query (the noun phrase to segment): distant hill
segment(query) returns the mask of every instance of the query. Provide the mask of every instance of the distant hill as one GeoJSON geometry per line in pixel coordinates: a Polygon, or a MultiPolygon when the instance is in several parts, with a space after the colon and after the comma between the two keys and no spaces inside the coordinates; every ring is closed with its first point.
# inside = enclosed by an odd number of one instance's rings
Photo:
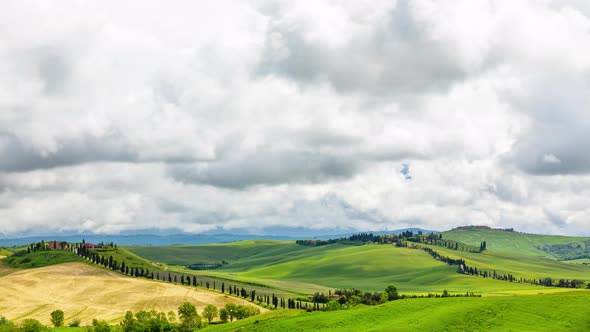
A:
{"type": "Polygon", "coordinates": [[[151,234],[124,235],[77,235],[41,236],[6,239],[0,239],[0,246],[19,246],[42,241],[54,241],[52,240],[71,242],[80,242],[84,239],[88,243],[99,243],[101,242],[108,243],[112,242],[121,245],[151,245],[155,246],[201,244],[232,242],[256,239],[293,240],[297,238],[286,236],[254,235],[213,234],[215,235],[193,234],[155,235],[151,234]]]}
{"type": "Polygon", "coordinates": [[[461,227],[442,233],[444,238],[461,242],[471,245],[479,245],[482,241],[486,241],[487,249],[499,252],[521,255],[530,255],[538,257],[543,257],[561,260],[568,260],[586,258],[590,258],[590,237],[575,237],[551,235],[542,235],[517,232],[512,229],[494,229],[483,226],[468,226],[461,227]]]}
{"type": "MultiPolygon", "coordinates": [[[[312,238],[326,239],[346,237],[359,232],[349,232],[351,233],[321,235],[317,236],[309,235],[264,235],[242,234],[173,234],[169,235],[151,234],[109,235],[96,235],[92,234],[72,235],[53,235],[14,238],[0,238],[0,247],[20,246],[42,241],[52,241],[81,242],[84,238],[85,242],[96,243],[102,242],[107,243],[111,242],[122,245],[157,246],[180,245],[195,245],[204,244],[223,243],[262,239],[269,240],[292,240],[312,238]]],[[[404,231],[410,230],[416,233],[421,230],[423,233],[438,232],[417,228],[409,228],[400,230],[384,231],[377,231],[371,232],[377,235],[382,234],[399,234],[404,231]]]]}

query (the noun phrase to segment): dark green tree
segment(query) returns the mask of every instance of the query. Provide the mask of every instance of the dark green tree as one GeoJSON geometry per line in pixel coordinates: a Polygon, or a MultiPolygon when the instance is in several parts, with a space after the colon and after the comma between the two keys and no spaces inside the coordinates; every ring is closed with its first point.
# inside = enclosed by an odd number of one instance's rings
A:
{"type": "Polygon", "coordinates": [[[224,323],[228,322],[229,314],[227,310],[228,309],[223,308],[221,310],[220,308],[219,314],[220,320],[224,323]]]}
{"type": "Polygon", "coordinates": [[[224,307],[230,320],[230,322],[234,320],[234,318],[236,318],[238,314],[238,307],[237,305],[232,303],[228,303],[224,307]]]}
{"type": "Polygon", "coordinates": [[[51,314],[51,321],[54,326],[55,327],[59,327],[63,326],[64,322],[64,313],[63,311],[58,309],[59,310],[54,310],[51,314]]]}
{"type": "Polygon", "coordinates": [[[120,324],[123,330],[123,332],[132,332],[136,331],[136,328],[137,322],[132,312],[131,311],[127,311],[123,320],[120,324]]]}
{"type": "Polygon", "coordinates": [[[392,284],[391,284],[386,287],[385,291],[387,294],[389,301],[391,301],[395,300],[399,298],[399,295],[396,287],[392,284]]]}

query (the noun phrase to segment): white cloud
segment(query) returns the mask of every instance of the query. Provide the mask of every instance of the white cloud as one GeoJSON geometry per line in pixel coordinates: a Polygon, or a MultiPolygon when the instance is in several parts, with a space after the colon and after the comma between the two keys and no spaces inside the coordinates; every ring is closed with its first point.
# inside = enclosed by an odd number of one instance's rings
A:
{"type": "Polygon", "coordinates": [[[543,156],[543,161],[547,163],[553,164],[557,164],[561,163],[561,160],[554,155],[552,154],[548,154],[543,156]]]}
{"type": "Polygon", "coordinates": [[[527,1],[513,2],[463,1],[419,2],[401,0],[372,2],[370,6],[358,1],[307,2],[303,1],[219,1],[214,3],[178,2],[173,6],[160,2],[8,2],[0,5],[0,233],[13,234],[36,232],[119,232],[132,229],[174,228],[193,232],[242,229],[255,225],[258,230],[297,227],[317,229],[391,229],[409,226],[443,229],[466,224],[481,224],[541,232],[590,235],[588,216],[590,153],[587,145],[590,68],[590,10],[584,1],[527,1]],[[410,165],[411,182],[400,171],[404,163],[410,165]]]}

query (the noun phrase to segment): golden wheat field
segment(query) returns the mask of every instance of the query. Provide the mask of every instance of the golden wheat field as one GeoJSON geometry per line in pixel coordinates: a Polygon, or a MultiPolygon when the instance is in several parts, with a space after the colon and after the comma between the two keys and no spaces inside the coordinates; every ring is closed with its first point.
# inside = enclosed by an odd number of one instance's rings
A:
{"type": "MultiPolygon", "coordinates": [[[[227,303],[246,304],[253,305],[250,302],[218,293],[201,289],[127,277],[110,271],[79,263],[67,263],[34,269],[15,270],[0,266],[0,315],[12,320],[21,320],[27,318],[33,318],[47,324],[50,322],[50,313],[57,308],[64,311],[67,323],[74,319],[80,319],[83,324],[89,324],[93,318],[103,319],[113,323],[120,321],[128,310],[135,312],[140,310],[175,311],[182,302],[189,301],[197,307],[199,314],[206,305],[211,304],[221,307],[227,303]]],[[[261,311],[267,311],[261,307],[261,311]]]]}

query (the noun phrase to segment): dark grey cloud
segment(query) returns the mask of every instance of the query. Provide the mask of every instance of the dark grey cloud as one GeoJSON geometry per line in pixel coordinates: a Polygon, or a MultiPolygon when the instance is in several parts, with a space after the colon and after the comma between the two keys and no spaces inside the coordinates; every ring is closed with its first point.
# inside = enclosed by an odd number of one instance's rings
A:
{"type": "Polygon", "coordinates": [[[26,144],[17,138],[14,134],[6,132],[0,132],[0,171],[15,172],[22,172],[40,169],[46,169],[58,167],[75,165],[89,162],[106,161],[121,162],[138,160],[137,152],[132,150],[130,147],[122,143],[120,136],[115,134],[111,136],[101,137],[97,137],[89,135],[84,135],[75,139],[62,140],[58,142],[58,149],[54,152],[43,152],[32,146],[26,144]]]}
{"type": "Polygon", "coordinates": [[[330,180],[345,179],[349,178],[358,172],[362,166],[361,161],[349,157],[298,151],[282,151],[278,152],[264,151],[259,151],[242,157],[197,165],[174,165],[170,167],[169,173],[175,180],[186,183],[194,183],[234,189],[243,189],[251,186],[262,185],[271,185],[295,183],[322,183],[330,180]]]}
{"type": "Polygon", "coordinates": [[[316,129],[311,129],[297,133],[303,143],[312,148],[320,148],[327,147],[344,148],[357,147],[362,143],[362,139],[353,135],[355,133],[337,133],[331,132],[322,128],[318,128],[316,129]]]}
{"type": "Polygon", "coordinates": [[[39,50],[34,50],[33,52],[38,59],[38,73],[44,84],[44,92],[49,95],[55,95],[64,93],[66,89],[71,71],[70,64],[71,59],[68,59],[64,52],[57,49],[47,48],[39,50]]]}
{"type": "Polygon", "coordinates": [[[326,81],[343,93],[357,92],[386,97],[405,97],[432,91],[444,91],[454,83],[464,79],[468,74],[449,46],[437,40],[427,22],[420,22],[412,10],[410,1],[403,0],[379,22],[370,22],[369,31],[349,36],[347,41],[341,45],[334,46],[328,45],[320,40],[305,39],[305,27],[287,23],[278,25],[268,33],[266,55],[258,70],[261,75],[279,74],[304,84],[326,81]]]}
{"type": "Polygon", "coordinates": [[[524,172],[537,175],[554,175],[585,174],[590,173],[590,149],[586,149],[590,136],[590,76],[590,72],[560,72],[548,76],[532,88],[530,97],[524,101],[517,101],[517,105],[533,118],[532,129],[519,139],[510,155],[509,160],[524,172]]]}
{"type": "Polygon", "coordinates": [[[324,227],[329,228],[352,229],[357,228],[359,223],[368,223],[378,225],[390,224],[391,220],[385,217],[375,210],[365,210],[354,206],[338,195],[333,193],[329,193],[315,200],[299,200],[295,202],[291,208],[284,212],[283,217],[294,221],[298,221],[303,224],[320,228],[324,227]]]}
{"type": "Polygon", "coordinates": [[[548,210],[543,211],[549,221],[555,226],[559,228],[562,228],[567,225],[567,223],[564,217],[558,214],[548,210]]]}

